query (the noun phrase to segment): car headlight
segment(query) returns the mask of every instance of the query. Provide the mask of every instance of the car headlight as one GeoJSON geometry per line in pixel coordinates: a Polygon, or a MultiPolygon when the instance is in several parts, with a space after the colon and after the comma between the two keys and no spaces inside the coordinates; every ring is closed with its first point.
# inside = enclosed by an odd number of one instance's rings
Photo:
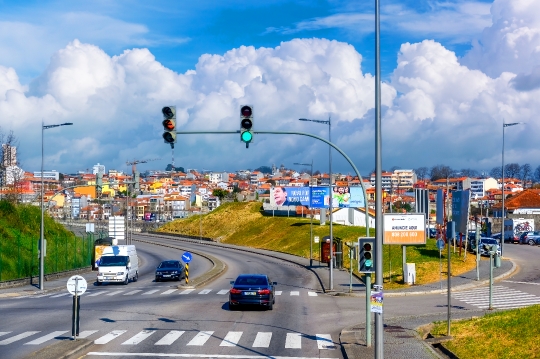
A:
{"type": "Polygon", "coordinates": [[[171,273],[173,274],[177,274],[179,272],[177,271],[172,271],[171,273]]]}
{"type": "Polygon", "coordinates": [[[117,275],[122,275],[125,273],[123,272],[118,272],[117,275]]]}

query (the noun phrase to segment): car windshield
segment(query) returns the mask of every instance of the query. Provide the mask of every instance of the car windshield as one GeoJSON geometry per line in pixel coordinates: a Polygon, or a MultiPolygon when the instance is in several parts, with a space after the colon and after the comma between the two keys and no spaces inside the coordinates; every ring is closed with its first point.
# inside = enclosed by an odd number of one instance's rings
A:
{"type": "Polygon", "coordinates": [[[497,240],[493,239],[487,239],[485,242],[485,243],[490,244],[498,244],[497,240]]]}
{"type": "Polygon", "coordinates": [[[127,265],[129,258],[128,256],[102,256],[100,260],[99,266],[127,266],[127,265]]]}
{"type": "Polygon", "coordinates": [[[269,283],[268,282],[265,277],[238,277],[235,284],[240,285],[266,285],[269,283]]]}
{"type": "Polygon", "coordinates": [[[179,262],[173,261],[164,261],[157,267],[160,268],[179,268],[179,262]]]}

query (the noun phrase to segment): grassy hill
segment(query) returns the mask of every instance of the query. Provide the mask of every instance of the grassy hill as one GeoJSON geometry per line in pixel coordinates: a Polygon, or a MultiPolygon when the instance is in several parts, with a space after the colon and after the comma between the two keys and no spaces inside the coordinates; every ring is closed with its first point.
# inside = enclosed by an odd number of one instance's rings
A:
{"type": "MultiPolygon", "coordinates": [[[[158,229],[159,232],[198,236],[201,235],[225,243],[284,252],[309,258],[310,246],[310,219],[298,217],[274,217],[263,212],[260,202],[237,202],[224,204],[208,214],[174,221],[166,224],[158,229]]],[[[436,247],[435,240],[428,239],[426,245],[414,246],[407,246],[407,262],[416,263],[417,283],[434,282],[440,280],[439,267],[439,251],[436,247]]],[[[385,281],[385,289],[402,286],[401,264],[402,260],[402,251],[401,246],[383,245],[383,269],[385,281]]],[[[345,242],[352,242],[366,235],[366,228],[333,224],[333,236],[341,238],[345,242]]],[[[473,255],[468,255],[465,261],[455,253],[452,257],[452,274],[456,275],[469,270],[475,267],[475,259],[473,255]]],[[[329,234],[329,225],[321,226],[319,221],[313,221],[313,236],[317,236],[321,239],[329,234]]],[[[319,260],[319,247],[314,242],[313,247],[314,259],[319,260]]],[[[344,267],[349,268],[350,261],[348,255],[344,255],[344,267]]],[[[442,264],[446,263],[444,252],[442,264]]],[[[371,228],[371,237],[375,232],[371,228]]],[[[445,271],[442,279],[446,278],[445,271]]],[[[344,253],[348,248],[344,246],[344,253]]],[[[443,264],[443,271],[447,268],[443,264]]]]}
{"type": "MultiPolygon", "coordinates": [[[[32,276],[39,275],[38,244],[40,236],[40,207],[28,205],[15,205],[2,199],[0,203],[0,281],[12,280],[32,276]]],[[[47,248],[45,260],[45,274],[86,266],[90,264],[91,245],[88,239],[82,240],[69,231],[45,214],[44,221],[44,237],[47,241],[47,248]]]]}

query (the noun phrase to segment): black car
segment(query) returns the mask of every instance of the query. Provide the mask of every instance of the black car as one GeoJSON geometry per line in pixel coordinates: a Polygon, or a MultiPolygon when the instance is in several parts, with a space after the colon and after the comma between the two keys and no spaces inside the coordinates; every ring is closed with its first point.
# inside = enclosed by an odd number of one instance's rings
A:
{"type": "Polygon", "coordinates": [[[241,305],[256,305],[265,306],[268,310],[272,310],[275,302],[275,288],[276,282],[272,282],[268,276],[263,274],[240,274],[235,281],[230,282],[232,286],[229,292],[229,309],[234,310],[241,305]]]}
{"type": "Polygon", "coordinates": [[[177,260],[167,260],[161,262],[156,269],[155,276],[155,281],[158,282],[162,280],[169,280],[173,279],[179,281],[185,278],[185,268],[181,262],[177,260]]]}

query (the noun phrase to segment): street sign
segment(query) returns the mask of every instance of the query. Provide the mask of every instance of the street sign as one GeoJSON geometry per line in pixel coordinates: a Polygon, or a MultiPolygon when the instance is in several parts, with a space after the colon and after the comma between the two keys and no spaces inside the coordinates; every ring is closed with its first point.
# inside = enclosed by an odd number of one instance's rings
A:
{"type": "Polygon", "coordinates": [[[192,259],[192,254],[190,252],[186,252],[182,255],[182,259],[185,263],[189,263],[192,259]]]}
{"type": "Polygon", "coordinates": [[[437,248],[440,250],[444,249],[445,245],[444,240],[443,240],[439,238],[436,243],[437,244],[437,248]]]}
{"type": "Polygon", "coordinates": [[[75,275],[71,277],[70,277],[67,282],[67,288],[69,292],[73,295],[80,295],[84,293],[87,289],[87,282],[84,277],[83,277],[79,275],[75,275]]]}
{"type": "Polygon", "coordinates": [[[314,236],[314,243],[319,243],[319,236],[314,236]]]}
{"type": "Polygon", "coordinates": [[[425,214],[396,214],[388,213],[383,215],[383,225],[384,229],[383,244],[415,245],[426,243],[425,220],[425,214]]]}

